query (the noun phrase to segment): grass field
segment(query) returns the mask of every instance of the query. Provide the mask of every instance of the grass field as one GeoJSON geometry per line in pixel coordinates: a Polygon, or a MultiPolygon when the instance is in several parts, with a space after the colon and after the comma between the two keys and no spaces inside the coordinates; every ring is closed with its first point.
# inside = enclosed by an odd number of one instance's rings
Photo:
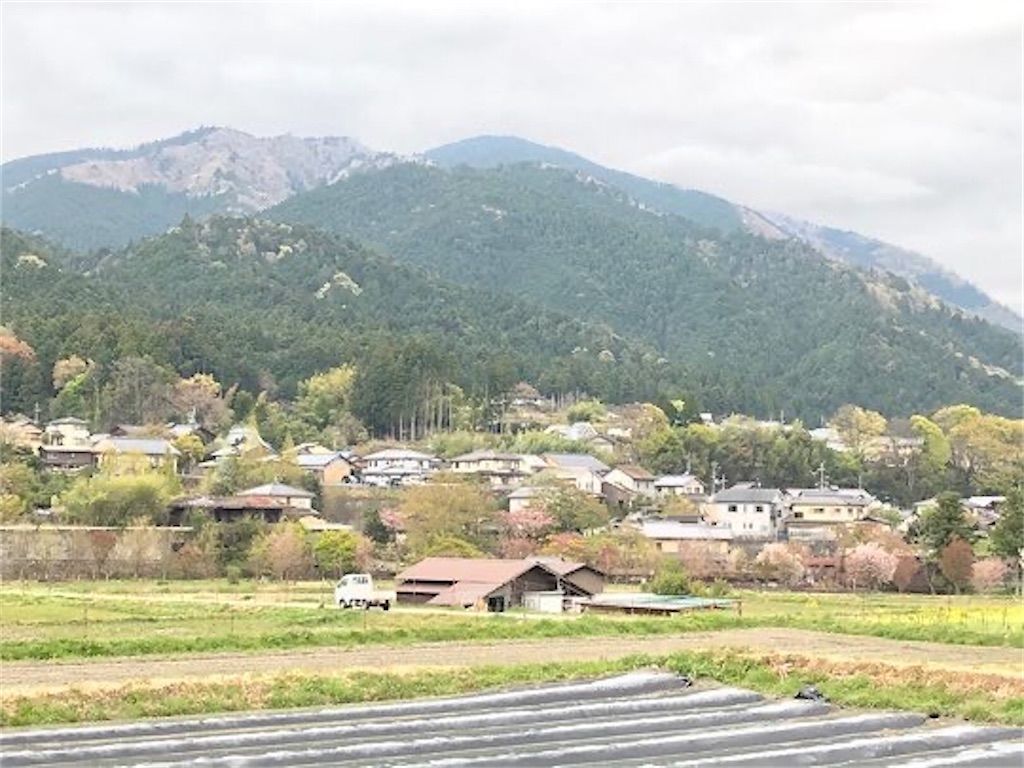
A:
{"type": "Polygon", "coordinates": [[[663,617],[596,616],[538,617],[514,612],[503,615],[480,615],[470,612],[414,609],[344,612],[331,606],[328,586],[317,581],[288,585],[207,581],[163,583],[162,582],[75,582],[52,585],[6,583],[0,593],[0,660],[94,657],[227,650],[250,650],[462,640],[525,639],[549,637],[654,635],[739,627],[786,627],[911,640],[1024,648],[1024,606],[1015,598],[828,594],[739,592],[742,609],[663,617]]]}

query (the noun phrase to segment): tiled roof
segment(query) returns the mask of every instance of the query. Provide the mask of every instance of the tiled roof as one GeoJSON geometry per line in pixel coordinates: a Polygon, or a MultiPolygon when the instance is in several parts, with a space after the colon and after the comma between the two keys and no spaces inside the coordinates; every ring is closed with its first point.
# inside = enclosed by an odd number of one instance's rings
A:
{"type": "Polygon", "coordinates": [[[721,502],[736,503],[772,503],[780,500],[782,493],[780,489],[772,488],[764,488],[739,485],[720,491],[713,496],[713,501],[717,503],[721,502]]]}
{"type": "Polygon", "coordinates": [[[337,460],[344,460],[339,453],[335,453],[321,454],[317,453],[315,454],[300,454],[295,457],[295,462],[300,468],[311,469],[322,468],[327,466],[337,460]]]}
{"type": "Polygon", "coordinates": [[[621,465],[614,468],[616,469],[634,480],[645,481],[655,480],[654,475],[641,467],[633,465],[621,465]]]}
{"type": "Polygon", "coordinates": [[[392,449],[385,449],[362,457],[367,460],[385,460],[389,459],[398,460],[407,459],[435,461],[437,457],[413,450],[394,448],[392,449]]]}
{"type": "Polygon", "coordinates": [[[690,524],[661,520],[650,520],[643,523],[641,529],[642,534],[649,538],[661,540],[730,540],[734,537],[730,528],[710,526],[702,524],[690,524]]]}
{"type": "Polygon", "coordinates": [[[302,489],[280,483],[270,483],[241,491],[236,495],[245,497],[254,496],[262,496],[283,498],[288,497],[313,498],[314,494],[302,489]]]}
{"type": "Polygon", "coordinates": [[[695,482],[701,482],[697,477],[691,474],[683,474],[681,475],[667,475],[657,478],[654,484],[659,487],[684,487],[690,485],[695,482]]]}
{"type": "Polygon", "coordinates": [[[149,456],[180,455],[179,451],[166,439],[150,438],[110,437],[103,440],[96,445],[98,449],[105,450],[109,447],[116,452],[125,454],[136,453],[149,456]]]}
{"type": "Polygon", "coordinates": [[[598,459],[588,454],[578,454],[546,453],[543,456],[549,465],[561,468],[574,469],[588,469],[597,473],[602,474],[609,471],[609,467],[598,459]]]}

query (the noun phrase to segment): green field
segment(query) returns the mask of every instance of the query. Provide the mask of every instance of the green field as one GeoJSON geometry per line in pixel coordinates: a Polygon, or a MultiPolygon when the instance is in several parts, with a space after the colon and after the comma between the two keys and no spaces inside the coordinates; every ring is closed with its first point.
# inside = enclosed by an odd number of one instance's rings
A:
{"type": "Polygon", "coordinates": [[[80,582],[51,585],[7,583],[0,594],[0,660],[65,658],[260,649],[550,637],[655,635],[738,627],[786,627],[911,640],[1024,648],[1024,605],[1010,597],[807,594],[779,592],[740,592],[738,609],[664,617],[590,616],[544,617],[516,612],[500,615],[412,608],[390,611],[339,611],[330,604],[329,586],[316,581],[292,585],[216,582],[80,582]]]}

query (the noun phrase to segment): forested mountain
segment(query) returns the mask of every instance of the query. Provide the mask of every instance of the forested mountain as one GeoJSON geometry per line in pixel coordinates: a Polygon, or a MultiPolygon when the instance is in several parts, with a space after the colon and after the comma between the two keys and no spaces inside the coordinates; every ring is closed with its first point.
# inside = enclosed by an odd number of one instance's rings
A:
{"type": "MultiPolygon", "coordinates": [[[[249,214],[362,170],[374,170],[399,161],[396,155],[371,151],[350,138],[257,137],[228,128],[204,127],[128,150],[87,149],[41,155],[11,161],[0,166],[3,190],[2,213],[5,225],[42,234],[66,246],[81,250],[114,247],[165,231],[187,215],[197,218],[218,213],[249,214]]],[[[780,214],[759,212],[703,192],[678,187],[604,167],[572,152],[506,136],[479,136],[429,150],[424,158],[445,168],[466,165],[482,169],[527,162],[571,170],[624,191],[638,206],[683,217],[727,234],[744,231],[770,238],[803,240],[824,256],[865,268],[888,271],[910,280],[947,303],[1019,332],[1022,318],[925,256],[856,234],[824,227],[780,214]]]]}
{"type": "Polygon", "coordinates": [[[990,322],[1018,332],[1022,331],[1022,318],[1009,308],[995,301],[976,287],[925,256],[857,233],[821,226],[776,213],[761,213],[763,217],[785,233],[803,240],[827,256],[866,269],[887,271],[913,281],[950,305],[961,308],[990,322]]]}
{"type": "Polygon", "coordinates": [[[562,149],[537,144],[520,138],[507,136],[479,136],[432,149],[423,154],[426,158],[443,167],[452,168],[462,165],[478,168],[493,168],[503,165],[526,163],[553,165],[568,170],[579,171],[594,179],[616,187],[629,195],[638,203],[653,210],[680,215],[696,223],[715,228],[727,233],[741,230],[744,226],[742,211],[739,207],[719,197],[695,190],[684,189],[602,166],[574,153],[562,149]]]}
{"type": "Polygon", "coordinates": [[[208,127],[128,150],[92,149],[30,157],[5,163],[1,169],[3,185],[3,217],[5,224],[27,231],[39,231],[70,247],[84,249],[116,246],[166,230],[186,215],[199,216],[222,212],[248,214],[282,201],[294,193],[335,181],[348,173],[393,162],[394,156],[369,150],[357,142],[346,137],[300,138],[291,136],[257,137],[236,130],[208,127]]]}
{"type": "Polygon", "coordinates": [[[514,137],[498,136],[478,136],[426,151],[425,156],[443,167],[452,168],[461,165],[477,168],[489,168],[518,163],[546,164],[581,172],[624,190],[638,203],[653,210],[683,216],[698,224],[717,228],[726,233],[742,229],[774,239],[796,238],[810,245],[824,256],[863,268],[887,271],[912,281],[945,302],[1019,333],[1023,327],[1021,317],[927,257],[869,237],[811,223],[781,214],[756,211],[703,192],[683,189],[604,167],[576,154],[514,137]]]}
{"type": "Polygon", "coordinates": [[[604,321],[621,334],[646,340],[670,360],[681,361],[704,378],[703,390],[716,409],[763,413],[785,411],[815,422],[844,402],[855,402],[889,413],[927,411],[951,401],[969,401],[998,412],[1016,412],[1021,398],[1019,340],[1014,335],[948,310],[927,293],[892,275],[873,277],[822,257],[816,250],[796,240],[769,240],[740,232],[724,235],[679,217],[645,210],[632,196],[585,173],[527,164],[488,169],[428,167],[403,163],[299,195],[267,212],[278,221],[305,222],[376,245],[399,258],[437,273],[441,278],[489,290],[504,290],[588,320],[604,321]]]}
{"type": "Polygon", "coordinates": [[[508,297],[446,284],[409,267],[307,227],[245,218],[215,217],[199,224],[189,219],[168,233],[119,251],[97,253],[80,266],[88,275],[57,266],[74,261],[38,239],[5,229],[0,240],[4,265],[6,347],[29,350],[19,358],[6,355],[3,410],[27,412],[51,395],[49,376],[55,361],[77,355],[108,369],[120,358],[145,358],[185,376],[198,371],[213,373],[225,386],[237,385],[250,392],[292,397],[298,380],[341,363],[356,362],[378,400],[364,410],[367,426],[385,430],[392,420],[419,406],[425,390],[455,385],[481,401],[525,378],[553,391],[589,390],[611,400],[654,399],[661,393],[675,393],[686,378],[680,367],[668,365],[643,345],[632,343],[609,330],[508,297]]]}

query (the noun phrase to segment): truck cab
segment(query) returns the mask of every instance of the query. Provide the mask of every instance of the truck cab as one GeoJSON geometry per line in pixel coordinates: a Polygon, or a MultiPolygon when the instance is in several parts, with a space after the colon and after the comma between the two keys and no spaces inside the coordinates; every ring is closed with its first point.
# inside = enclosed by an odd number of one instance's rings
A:
{"type": "Polygon", "coordinates": [[[379,606],[386,611],[390,609],[391,604],[394,600],[394,594],[375,590],[372,575],[361,573],[351,573],[343,576],[335,588],[335,604],[341,608],[360,607],[367,609],[373,606],[379,606]]]}

